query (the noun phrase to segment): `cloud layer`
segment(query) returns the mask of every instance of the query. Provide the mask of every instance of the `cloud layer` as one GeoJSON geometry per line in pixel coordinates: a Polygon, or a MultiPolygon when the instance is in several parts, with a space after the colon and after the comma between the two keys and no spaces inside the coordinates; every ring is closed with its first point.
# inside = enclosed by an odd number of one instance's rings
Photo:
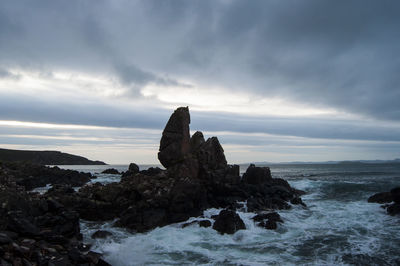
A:
{"type": "MultiPolygon", "coordinates": [[[[170,111],[178,105],[192,105],[193,128],[209,131],[225,131],[250,134],[258,133],[321,139],[376,141],[385,142],[400,141],[400,66],[399,1],[352,0],[348,1],[237,1],[233,0],[163,1],[150,0],[142,1],[62,1],[46,0],[38,2],[5,0],[0,2],[0,120],[12,120],[137,128],[162,129],[170,111]],[[269,105],[272,100],[286,108],[269,105]],[[212,95],[202,98],[202,94],[212,95]]],[[[230,144],[246,145],[245,141],[237,139],[230,144]]]]}

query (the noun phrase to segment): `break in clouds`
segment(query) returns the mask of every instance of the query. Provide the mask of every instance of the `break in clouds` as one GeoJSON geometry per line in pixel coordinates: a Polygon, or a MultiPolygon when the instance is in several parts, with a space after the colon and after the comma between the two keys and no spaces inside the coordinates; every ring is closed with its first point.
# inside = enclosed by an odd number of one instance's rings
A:
{"type": "MultiPolygon", "coordinates": [[[[399,1],[203,1],[0,1],[0,119],[57,123],[88,124],[116,127],[162,128],[172,108],[188,103],[177,96],[175,101],[165,101],[156,95],[172,89],[176,96],[195,90],[199,93],[219,90],[235,95],[248,95],[247,107],[251,112],[253,99],[282,99],[282,106],[287,102],[321,110],[332,110],[336,116],[316,116],[281,114],[273,117],[261,114],[220,112],[218,108],[209,107],[207,112],[193,112],[193,125],[209,131],[257,132],[282,135],[314,138],[393,141],[399,141],[400,99],[400,60],[398,56],[400,44],[400,19],[398,12],[400,5],[399,1]],[[54,79],[57,73],[80,73],[102,78],[109,83],[104,91],[94,83],[86,85],[45,83],[54,79]],[[41,77],[41,82],[33,85],[26,91],[17,89],[12,84],[21,84],[28,72],[41,77]],[[146,95],[145,88],[157,88],[155,93],[146,95]],[[74,97],[63,97],[74,86],[74,97]],[[34,93],[38,87],[41,93],[34,93]]],[[[231,99],[223,99],[214,106],[228,104],[231,99]]]]}

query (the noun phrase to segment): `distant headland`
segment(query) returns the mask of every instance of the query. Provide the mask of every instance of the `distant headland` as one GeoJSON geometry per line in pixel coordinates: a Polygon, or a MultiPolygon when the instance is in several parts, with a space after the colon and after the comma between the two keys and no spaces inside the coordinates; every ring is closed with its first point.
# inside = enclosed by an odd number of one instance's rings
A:
{"type": "Polygon", "coordinates": [[[81,156],[65,153],[58,151],[38,151],[22,150],[18,150],[4,149],[0,148],[0,161],[11,162],[30,162],[35,164],[46,165],[106,165],[106,163],[99,161],[93,161],[81,156]]]}

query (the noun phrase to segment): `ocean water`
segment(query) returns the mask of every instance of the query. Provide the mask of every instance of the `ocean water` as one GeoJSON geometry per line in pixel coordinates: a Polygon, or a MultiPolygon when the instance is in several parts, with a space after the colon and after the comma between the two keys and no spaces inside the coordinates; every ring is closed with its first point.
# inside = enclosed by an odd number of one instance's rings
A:
{"type": "MultiPolygon", "coordinates": [[[[332,164],[284,165],[270,165],[273,177],[285,178],[295,188],[304,190],[308,193],[302,197],[308,207],[293,206],[291,210],[278,211],[284,221],[275,231],[267,230],[257,227],[251,219],[255,214],[242,211],[238,212],[248,229],[239,231],[233,235],[220,235],[211,228],[201,228],[195,224],[181,229],[181,223],[158,228],[146,233],[135,234],[119,228],[111,227],[112,221],[101,223],[82,221],[81,228],[85,241],[91,244],[94,251],[103,253],[106,260],[113,265],[400,265],[400,217],[393,217],[386,214],[379,204],[368,203],[367,198],[376,192],[387,191],[396,186],[400,186],[400,164],[332,164]],[[98,229],[109,230],[113,235],[106,239],[94,240],[89,237],[98,229]]],[[[99,173],[106,168],[113,167],[122,171],[127,169],[127,165],[112,166],[62,166],[66,168],[99,173]]],[[[105,183],[118,181],[120,176],[99,174],[96,180],[105,183]]],[[[213,222],[210,217],[221,210],[209,209],[204,212],[204,217],[213,222]]],[[[241,172],[245,171],[246,166],[241,166],[241,172]]],[[[144,166],[140,169],[149,168],[144,166]]]]}

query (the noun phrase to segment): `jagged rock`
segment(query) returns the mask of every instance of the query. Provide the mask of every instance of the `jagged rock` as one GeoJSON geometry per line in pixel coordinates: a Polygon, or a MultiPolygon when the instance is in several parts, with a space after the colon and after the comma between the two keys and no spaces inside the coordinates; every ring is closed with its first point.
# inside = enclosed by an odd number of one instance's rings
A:
{"type": "Polygon", "coordinates": [[[227,162],[224,153],[224,151],[218,140],[216,137],[212,137],[198,147],[196,153],[200,166],[208,170],[212,170],[223,169],[227,167],[227,162]]]}
{"type": "Polygon", "coordinates": [[[120,174],[118,170],[114,168],[111,168],[107,169],[101,172],[104,174],[112,174],[117,175],[115,174],[120,174]]]}
{"type": "Polygon", "coordinates": [[[202,132],[198,131],[196,131],[193,135],[190,140],[190,143],[191,153],[196,153],[199,147],[205,143],[205,140],[202,132]]]}
{"type": "Polygon", "coordinates": [[[368,198],[368,202],[373,203],[389,203],[393,201],[393,198],[391,193],[389,192],[379,192],[381,193],[377,193],[372,196],[368,198]]]}
{"type": "Polygon", "coordinates": [[[233,234],[237,231],[239,230],[246,229],[245,225],[243,221],[236,212],[229,210],[223,210],[217,215],[216,219],[212,228],[222,234],[233,234]]]}
{"type": "Polygon", "coordinates": [[[190,120],[189,107],[180,107],[174,111],[164,129],[160,143],[160,147],[158,155],[159,160],[163,166],[167,168],[177,163],[181,162],[185,159],[185,155],[190,152],[190,135],[189,128],[190,120]]]}
{"type": "Polygon", "coordinates": [[[256,185],[268,182],[272,180],[272,178],[270,170],[268,167],[257,167],[253,164],[250,164],[250,165],[243,176],[243,182],[256,185]]]}

